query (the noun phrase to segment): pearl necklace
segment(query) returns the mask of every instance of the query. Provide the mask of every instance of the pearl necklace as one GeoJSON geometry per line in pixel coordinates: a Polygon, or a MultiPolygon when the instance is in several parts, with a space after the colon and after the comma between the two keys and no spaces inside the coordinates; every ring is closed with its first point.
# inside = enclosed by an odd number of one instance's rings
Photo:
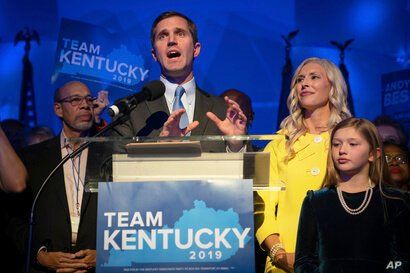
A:
{"type": "Polygon", "coordinates": [[[339,200],[342,206],[346,212],[352,215],[357,215],[361,213],[366,209],[369,204],[372,197],[373,190],[371,181],[369,178],[369,187],[366,191],[365,196],[363,201],[359,207],[355,209],[350,208],[347,204],[344,199],[343,194],[340,188],[341,187],[337,187],[337,192],[339,200]]]}

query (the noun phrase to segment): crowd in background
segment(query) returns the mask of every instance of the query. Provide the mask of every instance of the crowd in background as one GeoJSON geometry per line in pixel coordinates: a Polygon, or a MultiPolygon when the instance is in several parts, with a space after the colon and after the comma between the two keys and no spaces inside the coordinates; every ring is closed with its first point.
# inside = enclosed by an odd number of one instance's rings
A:
{"type": "MultiPolygon", "coordinates": [[[[352,117],[347,102],[347,88],[343,77],[336,65],[326,59],[308,58],[301,63],[294,74],[288,100],[289,116],[283,120],[274,140],[263,149],[270,154],[270,183],[281,180],[287,188],[279,192],[258,192],[254,200],[263,206],[255,207],[255,236],[258,242],[256,272],[366,272],[389,272],[389,262],[399,260],[403,265],[398,272],[409,265],[409,234],[404,228],[408,228],[410,178],[408,139],[401,125],[385,115],[378,117],[373,124],[366,120],[352,117]]],[[[78,148],[78,144],[64,142],[65,137],[88,137],[108,124],[99,118],[108,104],[108,93],[93,96],[86,84],[74,80],[58,88],[54,97],[54,111],[62,123],[62,131],[56,135],[47,127],[25,128],[18,120],[3,120],[0,125],[0,182],[1,218],[0,237],[2,248],[0,257],[7,272],[21,272],[26,251],[27,211],[44,178],[65,155],[72,153],[78,148]]],[[[201,46],[196,35],[196,26],[187,16],[175,12],[160,14],[151,29],[152,55],[161,66],[161,79],[166,89],[159,106],[155,101],[137,105],[130,113],[130,119],[114,130],[122,136],[144,135],[176,136],[216,134],[225,135],[246,134],[256,116],[252,108],[251,98],[244,92],[234,89],[223,91],[220,97],[211,95],[197,87],[193,74],[193,60],[199,55],[201,46]],[[149,115],[155,106],[168,114],[151,123],[149,115]],[[184,60],[183,67],[178,68],[180,58],[184,60]],[[203,109],[211,104],[214,108],[203,109]]],[[[33,248],[28,250],[32,255],[33,272],[45,272],[52,270],[59,272],[90,272],[95,266],[96,197],[84,191],[84,181],[95,164],[106,158],[91,146],[65,165],[44,195],[48,197],[47,202],[40,202],[33,248]],[[65,223],[61,212],[55,208],[58,204],[57,193],[62,189],[63,198],[67,197],[68,217],[72,220],[65,223]],[[53,240],[40,240],[41,236],[53,240]]],[[[205,150],[221,152],[240,152],[260,148],[234,140],[222,145],[209,145],[205,150]]]]}

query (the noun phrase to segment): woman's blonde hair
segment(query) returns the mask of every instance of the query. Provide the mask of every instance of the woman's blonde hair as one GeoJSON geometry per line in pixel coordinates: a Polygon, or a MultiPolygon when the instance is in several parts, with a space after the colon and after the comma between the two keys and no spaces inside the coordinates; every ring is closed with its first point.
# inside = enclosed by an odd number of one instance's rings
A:
{"type": "MultiPolygon", "coordinates": [[[[373,123],[365,119],[357,118],[348,118],[336,125],[331,134],[330,141],[332,143],[335,134],[339,129],[346,128],[354,128],[366,141],[370,147],[370,152],[373,156],[374,160],[370,162],[369,171],[369,178],[376,184],[389,184],[390,179],[387,164],[385,160],[381,139],[378,133],[377,129],[373,123]]],[[[322,187],[329,187],[335,185],[341,181],[340,173],[336,168],[333,160],[332,159],[332,153],[330,148],[329,150],[327,164],[327,172],[322,187]]]]}
{"type": "Polygon", "coordinates": [[[347,104],[347,87],[343,75],[337,66],[329,60],[317,58],[308,58],[301,63],[296,70],[292,79],[290,92],[287,103],[290,114],[282,121],[280,126],[286,135],[288,139],[286,146],[288,157],[287,155],[286,161],[292,158],[296,155],[292,147],[298,138],[307,132],[307,128],[304,122],[304,110],[299,102],[296,89],[297,80],[301,70],[306,64],[311,63],[319,64],[325,70],[327,78],[331,84],[331,88],[329,93],[330,117],[328,121],[327,128],[329,131],[333,128],[342,120],[351,116],[351,114],[347,104]]]}

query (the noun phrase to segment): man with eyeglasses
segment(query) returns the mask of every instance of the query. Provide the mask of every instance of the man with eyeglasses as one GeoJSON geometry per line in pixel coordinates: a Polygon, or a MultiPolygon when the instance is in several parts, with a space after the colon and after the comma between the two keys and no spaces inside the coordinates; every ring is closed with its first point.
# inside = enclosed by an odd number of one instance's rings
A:
{"type": "MultiPolygon", "coordinates": [[[[83,96],[75,95],[67,97],[61,98],[55,96],[59,96],[59,92],[55,93],[54,101],[58,103],[68,103],[73,106],[77,106],[81,104],[85,100],[87,104],[93,108],[94,118],[94,124],[98,127],[102,127],[106,125],[105,121],[100,117],[102,113],[109,104],[108,95],[107,91],[102,90],[98,92],[98,97],[94,97],[90,95],[83,96]]],[[[81,84],[81,82],[76,82],[81,84]]]]}
{"type": "MultiPolygon", "coordinates": [[[[88,177],[96,177],[102,161],[109,157],[109,153],[103,154],[103,150],[97,150],[94,144],[90,146],[73,159],[67,161],[56,173],[44,189],[38,201],[36,210],[31,253],[33,258],[33,272],[49,272],[49,270],[58,270],[62,272],[85,272],[94,268],[96,260],[96,230],[97,196],[83,190],[88,177]]],[[[32,190],[32,197],[37,193],[41,185],[50,172],[55,168],[62,158],[76,150],[80,144],[67,142],[65,138],[75,138],[88,136],[93,128],[95,113],[95,102],[96,98],[92,96],[90,90],[84,83],[77,81],[71,81],[56,90],[54,98],[54,112],[60,119],[62,123],[62,130],[59,136],[39,144],[28,147],[22,154],[22,158],[27,168],[29,176],[28,187],[32,190]]]]}

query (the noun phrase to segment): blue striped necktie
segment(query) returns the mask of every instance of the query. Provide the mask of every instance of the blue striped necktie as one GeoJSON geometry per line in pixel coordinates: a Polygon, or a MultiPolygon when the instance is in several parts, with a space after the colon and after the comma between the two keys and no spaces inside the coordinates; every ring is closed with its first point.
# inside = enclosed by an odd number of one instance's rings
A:
{"type": "MultiPolygon", "coordinates": [[[[175,91],[175,97],[172,110],[173,112],[180,109],[185,109],[181,99],[182,99],[183,94],[185,93],[185,89],[181,86],[178,86],[175,91]]],[[[180,129],[183,129],[187,127],[189,123],[188,116],[186,112],[182,114],[179,125],[180,129]]]]}

